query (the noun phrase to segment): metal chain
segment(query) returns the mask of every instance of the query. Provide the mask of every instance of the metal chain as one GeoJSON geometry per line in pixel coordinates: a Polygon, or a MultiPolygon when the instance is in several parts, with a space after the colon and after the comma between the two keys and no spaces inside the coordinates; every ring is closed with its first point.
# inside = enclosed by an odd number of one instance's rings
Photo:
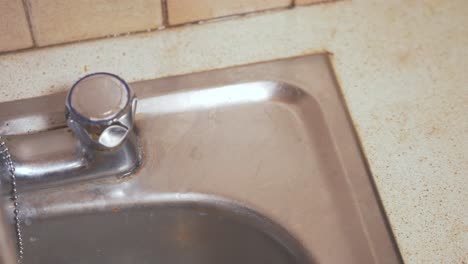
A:
{"type": "Polygon", "coordinates": [[[13,202],[14,206],[14,213],[15,229],[17,238],[18,256],[18,263],[22,264],[24,254],[23,239],[22,240],[21,224],[19,216],[19,209],[18,194],[16,185],[15,166],[12,160],[10,155],[9,150],[2,136],[0,136],[0,155],[2,155],[5,163],[10,174],[11,178],[11,198],[13,202]]]}

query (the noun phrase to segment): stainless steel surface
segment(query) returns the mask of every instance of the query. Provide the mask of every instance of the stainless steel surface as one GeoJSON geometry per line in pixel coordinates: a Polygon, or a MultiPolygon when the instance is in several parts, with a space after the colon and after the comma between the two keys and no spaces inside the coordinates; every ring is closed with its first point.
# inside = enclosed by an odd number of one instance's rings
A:
{"type": "MultiPolygon", "coordinates": [[[[234,252],[240,263],[251,263],[270,254],[287,257],[281,263],[303,263],[300,259],[286,256],[311,256],[304,263],[401,263],[401,260],[344,105],[327,54],[295,58],[130,84],[140,99],[135,122],[145,157],[141,167],[131,177],[121,178],[108,177],[101,180],[26,193],[22,198],[22,219],[25,225],[27,263],[55,263],[44,254],[51,252],[56,257],[62,251],[68,262],[85,258],[85,263],[153,263],[162,259],[164,263],[179,263],[190,258],[187,262],[222,263],[231,259],[225,248],[231,245],[239,248],[234,252]],[[209,225],[221,232],[237,230],[231,239],[209,234],[209,225]],[[250,212],[277,223],[263,229],[264,224],[250,218],[250,212]],[[220,203],[218,199],[235,202],[212,211],[211,206],[220,203]],[[244,244],[261,237],[261,241],[246,248],[244,244]],[[196,213],[210,213],[206,220],[196,213]],[[200,242],[183,247],[189,241],[200,242]],[[220,223],[217,216],[226,216],[220,223]]],[[[30,130],[55,128],[65,125],[61,108],[65,93],[36,99],[0,104],[0,133],[9,135],[30,130]]]]}
{"type": "MultiPolygon", "coordinates": [[[[131,93],[125,82],[116,76],[105,73],[98,73],[83,77],[73,87],[70,91],[66,101],[67,110],[66,115],[69,129],[65,128],[32,133],[7,136],[5,141],[10,150],[11,158],[16,168],[15,175],[19,188],[23,191],[54,186],[108,176],[124,176],[130,174],[140,165],[141,153],[137,137],[133,130],[134,116],[136,112],[136,98],[131,93]],[[112,97],[113,94],[103,94],[97,86],[103,78],[107,83],[111,79],[117,79],[120,84],[126,88],[125,103],[113,102],[106,102],[108,97],[112,97]],[[72,101],[76,101],[80,113],[75,110],[72,101]],[[111,113],[110,119],[100,115],[111,113]],[[86,89],[79,85],[86,82],[86,89]],[[90,104],[87,109],[84,105],[86,101],[90,104]],[[103,103],[104,107],[94,105],[103,103]],[[83,116],[85,112],[88,116],[83,116]]],[[[122,87],[116,86],[115,81],[104,86],[104,91],[108,93],[112,91],[119,92],[122,87]]],[[[11,183],[9,177],[5,174],[0,176],[0,182],[11,183]]]]}
{"type": "Polygon", "coordinates": [[[3,212],[4,211],[0,209],[0,264],[16,264],[16,253],[14,245],[16,244],[13,239],[13,236],[11,230],[6,222],[3,212]]]}

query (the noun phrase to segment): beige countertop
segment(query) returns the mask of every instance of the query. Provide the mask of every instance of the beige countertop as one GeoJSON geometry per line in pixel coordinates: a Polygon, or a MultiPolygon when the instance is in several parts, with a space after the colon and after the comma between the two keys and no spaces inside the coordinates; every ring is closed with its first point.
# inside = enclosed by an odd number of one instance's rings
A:
{"type": "Polygon", "coordinates": [[[468,26],[468,1],[462,0],[445,1],[433,0],[381,0],[377,1],[354,0],[259,14],[199,25],[192,25],[124,37],[85,42],[17,53],[0,55],[0,102],[46,94],[67,89],[77,78],[89,72],[102,71],[114,72],[131,81],[175,75],[325,51],[333,53],[333,63],[353,119],[356,126],[404,259],[408,263],[468,263],[468,164],[467,160],[468,108],[468,26]]]}

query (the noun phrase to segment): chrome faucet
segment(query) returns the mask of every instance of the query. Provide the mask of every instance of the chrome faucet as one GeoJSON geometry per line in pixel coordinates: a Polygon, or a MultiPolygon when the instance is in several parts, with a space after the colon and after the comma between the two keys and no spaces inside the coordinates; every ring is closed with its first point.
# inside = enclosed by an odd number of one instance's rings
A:
{"type": "MultiPolygon", "coordinates": [[[[124,176],[133,172],[140,165],[141,155],[134,127],[134,120],[137,104],[137,100],[126,82],[119,77],[109,73],[95,73],[86,76],[77,81],[69,91],[66,101],[66,116],[68,128],[47,131],[29,134],[6,136],[5,140],[15,167],[15,174],[18,187],[21,191],[60,185],[67,183],[109,176],[124,176]]],[[[10,178],[5,175],[0,175],[0,180],[4,186],[10,186],[10,178]]]]}
{"type": "MultiPolygon", "coordinates": [[[[65,115],[68,127],[29,134],[1,136],[2,152],[0,158],[0,188],[1,194],[12,193],[15,210],[14,215],[18,218],[17,192],[40,189],[76,182],[110,176],[127,176],[137,169],[141,161],[141,153],[134,125],[137,102],[136,96],[132,93],[127,83],[118,76],[108,73],[95,73],[86,76],[77,81],[70,90],[66,99],[66,106],[65,115]]],[[[3,217],[3,201],[0,205],[0,263],[10,264],[16,255],[10,237],[11,229],[3,217]]],[[[17,238],[21,239],[19,220],[15,218],[17,238]]],[[[22,243],[19,239],[18,257],[22,257],[22,243]]]]}

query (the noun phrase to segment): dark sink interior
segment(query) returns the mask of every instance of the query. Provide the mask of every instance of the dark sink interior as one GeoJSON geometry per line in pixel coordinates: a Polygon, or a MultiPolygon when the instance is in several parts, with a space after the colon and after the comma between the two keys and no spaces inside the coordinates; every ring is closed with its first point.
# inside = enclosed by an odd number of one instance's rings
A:
{"type": "Polygon", "coordinates": [[[93,210],[80,214],[66,213],[46,218],[29,220],[24,227],[25,237],[28,238],[25,245],[25,263],[81,263],[110,263],[114,264],[133,263],[152,263],[233,264],[264,264],[312,263],[298,242],[293,239],[284,229],[250,210],[233,204],[208,201],[174,201],[141,206],[126,207],[112,206],[105,209],[93,210]]]}

